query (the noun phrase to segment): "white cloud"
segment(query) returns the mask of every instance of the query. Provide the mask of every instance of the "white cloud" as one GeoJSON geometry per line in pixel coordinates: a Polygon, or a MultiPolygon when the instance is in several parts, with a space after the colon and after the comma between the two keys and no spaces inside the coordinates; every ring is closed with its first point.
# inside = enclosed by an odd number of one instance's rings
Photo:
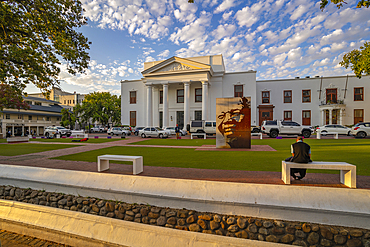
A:
{"type": "Polygon", "coordinates": [[[215,29],[212,33],[212,35],[218,40],[226,36],[230,36],[235,32],[236,28],[236,26],[232,24],[225,24],[223,25],[219,25],[216,30],[215,29]]]}
{"type": "Polygon", "coordinates": [[[161,59],[166,58],[168,58],[170,54],[170,52],[168,49],[163,51],[159,54],[158,53],[158,57],[161,59]]]}
{"type": "Polygon", "coordinates": [[[147,56],[145,60],[145,62],[150,62],[155,61],[157,60],[150,56],[147,56]]]}
{"type": "Polygon", "coordinates": [[[306,13],[310,6],[305,5],[301,5],[299,6],[295,9],[293,13],[290,17],[291,20],[296,20],[302,16],[302,15],[306,13]]]}
{"type": "Polygon", "coordinates": [[[235,6],[237,4],[233,1],[235,0],[223,0],[223,1],[214,11],[215,14],[223,12],[228,9],[235,6]]]}
{"type": "Polygon", "coordinates": [[[210,24],[211,19],[211,15],[209,13],[203,12],[202,12],[201,16],[193,22],[185,26],[181,29],[177,28],[177,32],[175,32],[171,34],[169,39],[176,44],[180,44],[180,42],[183,42],[188,43],[194,40],[199,39],[205,34],[206,29],[210,24]]]}
{"type": "Polygon", "coordinates": [[[238,21],[239,26],[243,26],[250,27],[255,23],[258,21],[258,15],[252,11],[253,10],[249,7],[247,6],[240,10],[235,14],[235,16],[238,21]]]}
{"type": "Polygon", "coordinates": [[[227,21],[233,13],[233,11],[229,11],[231,12],[225,12],[222,16],[222,20],[227,21]]]}
{"type": "Polygon", "coordinates": [[[267,22],[262,25],[260,25],[257,29],[258,33],[259,32],[267,28],[268,28],[271,23],[271,21],[269,21],[267,22]]]}
{"type": "Polygon", "coordinates": [[[182,22],[191,22],[195,20],[196,19],[196,15],[195,14],[197,10],[198,9],[196,4],[192,4],[184,3],[184,1],[182,0],[176,0],[175,6],[176,4],[177,8],[177,9],[174,10],[174,15],[176,18],[177,19],[182,22]]]}

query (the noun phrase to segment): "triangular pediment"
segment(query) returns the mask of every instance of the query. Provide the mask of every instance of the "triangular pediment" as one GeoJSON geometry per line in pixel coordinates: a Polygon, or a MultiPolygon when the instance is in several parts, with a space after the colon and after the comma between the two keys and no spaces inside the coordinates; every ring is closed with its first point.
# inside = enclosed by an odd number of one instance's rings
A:
{"type": "Polygon", "coordinates": [[[175,72],[184,71],[203,70],[207,70],[211,69],[211,66],[206,64],[201,63],[182,58],[176,57],[172,57],[159,63],[154,65],[151,67],[143,71],[142,72],[143,75],[154,74],[170,73],[175,72]]]}

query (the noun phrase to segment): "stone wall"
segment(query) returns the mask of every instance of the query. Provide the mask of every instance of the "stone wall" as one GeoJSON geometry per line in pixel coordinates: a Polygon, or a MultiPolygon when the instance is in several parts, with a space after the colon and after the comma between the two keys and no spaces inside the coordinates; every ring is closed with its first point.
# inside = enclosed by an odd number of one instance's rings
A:
{"type": "Polygon", "coordinates": [[[183,209],[162,208],[149,205],[128,204],[123,202],[117,202],[102,200],[95,198],[91,198],[81,197],[51,192],[40,191],[29,189],[23,189],[10,186],[0,186],[0,199],[12,200],[22,202],[54,207],[62,209],[82,212],[102,216],[120,219],[134,222],[190,231],[256,240],[288,244],[303,246],[343,246],[354,247],[359,246],[370,247],[370,231],[362,229],[305,223],[248,217],[199,212],[183,209]]]}

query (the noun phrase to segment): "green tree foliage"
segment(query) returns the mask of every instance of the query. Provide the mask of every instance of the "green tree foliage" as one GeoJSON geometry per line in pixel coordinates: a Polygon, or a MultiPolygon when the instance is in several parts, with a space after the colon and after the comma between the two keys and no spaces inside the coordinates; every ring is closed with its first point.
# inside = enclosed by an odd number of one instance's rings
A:
{"type": "MultiPolygon", "coordinates": [[[[365,7],[370,7],[370,1],[368,0],[360,0],[357,5],[356,7],[358,8],[365,7]]],[[[342,6],[343,8],[343,3],[347,4],[346,3],[344,0],[331,0],[331,1],[334,5],[335,3],[339,10],[342,6]]],[[[322,10],[329,4],[329,1],[327,0],[321,0],[320,7],[321,11],[322,10]]]]}
{"type": "Polygon", "coordinates": [[[24,102],[22,97],[17,88],[11,86],[7,84],[1,83],[0,84],[0,111],[1,111],[5,108],[19,109],[23,108],[24,109],[28,109],[31,107],[26,103],[24,102]]]}
{"type": "Polygon", "coordinates": [[[89,94],[85,96],[83,101],[81,105],[75,105],[74,110],[75,114],[78,114],[80,123],[84,123],[92,121],[93,122],[97,122],[106,125],[109,123],[114,123],[112,124],[120,123],[121,117],[121,101],[119,96],[113,95],[108,92],[95,92],[89,94]]]}
{"type": "Polygon", "coordinates": [[[61,112],[62,114],[62,118],[60,124],[65,127],[67,127],[67,125],[70,129],[74,126],[76,119],[75,115],[67,109],[63,108],[61,112]]]}
{"type": "Polygon", "coordinates": [[[359,50],[356,49],[344,55],[343,60],[340,64],[342,66],[346,68],[350,67],[354,72],[357,77],[360,78],[364,74],[370,75],[370,42],[365,42],[363,46],[361,46],[359,50]]]}
{"type": "MultiPolygon", "coordinates": [[[[370,42],[365,42],[363,46],[360,47],[360,51],[356,49],[344,55],[343,60],[339,64],[346,68],[350,67],[358,78],[360,78],[364,75],[370,75],[370,42]]],[[[359,8],[365,7],[368,8],[370,7],[370,0],[359,0],[356,7],[359,8]]],[[[332,0],[331,2],[336,5],[339,9],[343,7],[343,3],[347,3],[343,0],[332,0]]],[[[320,9],[322,10],[329,4],[329,0],[321,0],[320,9]]]]}
{"type": "Polygon", "coordinates": [[[88,67],[89,57],[88,53],[89,45],[88,39],[74,29],[87,24],[85,17],[82,14],[82,6],[80,0],[0,0],[0,82],[14,86],[22,93],[28,83],[32,83],[42,91],[47,96],[49,91],[54,85],[58,85],[57,77],[60,72],[60,60],[64,60],[67,65],[68,72],[72,74],[81,73],[88,67]]]}

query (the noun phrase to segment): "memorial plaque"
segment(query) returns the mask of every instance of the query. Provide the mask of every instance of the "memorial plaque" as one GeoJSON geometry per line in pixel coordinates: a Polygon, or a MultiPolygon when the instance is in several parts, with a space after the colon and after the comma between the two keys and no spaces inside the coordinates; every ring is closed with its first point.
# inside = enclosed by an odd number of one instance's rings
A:
{"type": "Polygon", "coordinates": [[[216,117],[217,115],[216,124],[217,125],[216,132],[216,148],[251,148],[251,117],[250,98],[242,97],[237,97],[233,98],[216,98],[216,117]]]}

